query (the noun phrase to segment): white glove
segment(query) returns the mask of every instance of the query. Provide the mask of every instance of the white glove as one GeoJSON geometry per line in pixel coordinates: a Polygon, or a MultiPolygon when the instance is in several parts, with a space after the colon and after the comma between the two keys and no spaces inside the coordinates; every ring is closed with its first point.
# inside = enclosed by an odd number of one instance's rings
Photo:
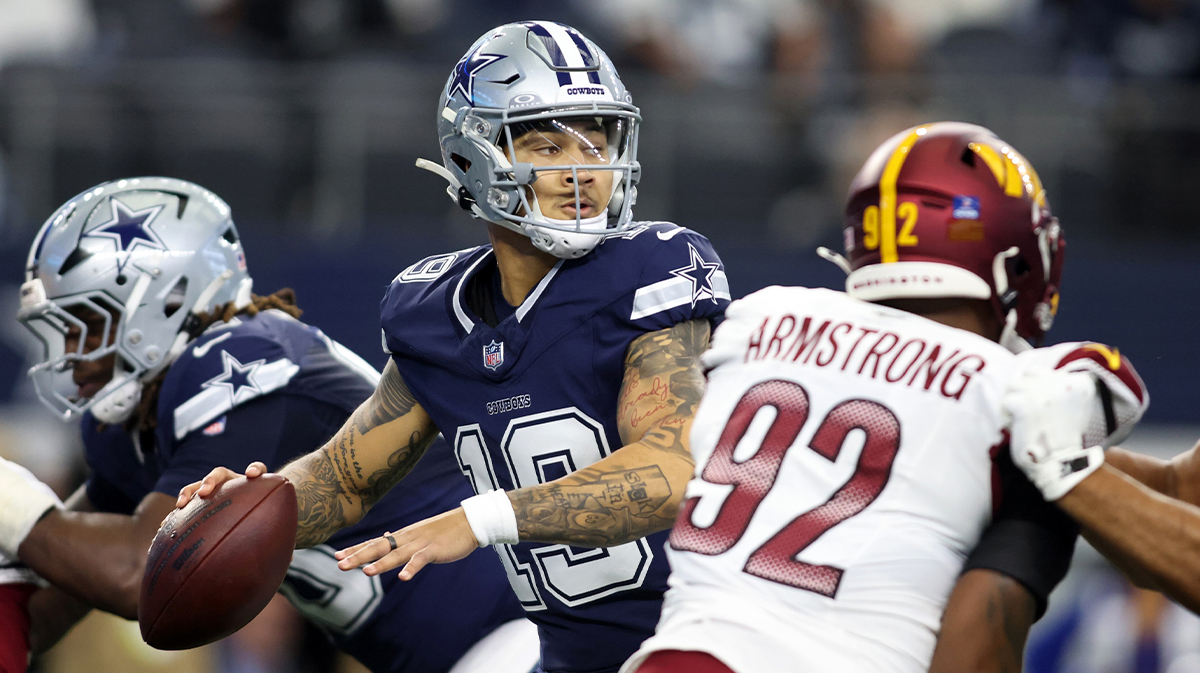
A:
{"type": "Polygon", "coordinates": [[[24,468],[0,457],[0,552],[12,558],[17,558],[17,550],[34,526],[49,509],[64,507],[52,490],[24,468]]]}
{"type": "Polygon", "coordinates": [[[1095,381],[1089,374],[1063,372],[1017,357],[1018,372],[1011,381],[1002,399],[1002,406],[1010,422],[1010,447],[1013,460],[1049,502],[1059,499],[1102,465],[1105,456],[1101,446],[1085,447],[1083,439],[1096,404],[1097,391],[1095,381]]]}

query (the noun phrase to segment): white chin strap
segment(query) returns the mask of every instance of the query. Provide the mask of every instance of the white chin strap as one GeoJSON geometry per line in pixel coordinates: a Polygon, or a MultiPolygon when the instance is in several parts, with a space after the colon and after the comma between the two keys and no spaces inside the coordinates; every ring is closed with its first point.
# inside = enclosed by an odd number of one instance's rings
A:
{"type": "Polygon", "coordinates": [[[104,424],[114,424],[121,423],[128,419],[140,401],[142,392],[142,384],[137,378],[127,374],[118,374],[96,394],[97,402],[91,406],[90,410],[95,418],[104,424]]]}
{"type": "Polygon", "coordinates": [[[532,205],[537,214],[532,219],[559,227],[567,227],[578,225],[578,231],[564,231],[557,229],[545,228],[532,224],[524,224],[521,232],[530,238],[536,248],[561,259],[576,259],[584,256],[590,252],[603,240],[608,228],[608,209],[593,217],[576,220],[563,220],[545,217],[541,212],[535,196],[532,200],[532,205]]]}
{"type": "MultiPolygon", "coordinates": [[[[570,227],[578,225],[579,231],[564,231],[527,223],[518,223],[505,220],[494,223],[522,234],[530,238],[536,248],[561,259],[576,259],[584,256],[593,250],[603,239],[608,229],[608,209],[593,217],[577,220],[573,219],[563,220],[545,217],[541,212],[535,194],[530,200],[532,213],[529,219],[560,227],[570,227]]],[[[419,158],[415,161],[417,167],[431,172],[445,179],[449,183],[447,194],[458,204],[461,184],[444,166],[435,162],[419,158]]],[[[470,212],[476,217],[489,221],[477,204],[472,204],[470,212]]],[[[618,186],[614,180],[614,194],[618,186]]]]}

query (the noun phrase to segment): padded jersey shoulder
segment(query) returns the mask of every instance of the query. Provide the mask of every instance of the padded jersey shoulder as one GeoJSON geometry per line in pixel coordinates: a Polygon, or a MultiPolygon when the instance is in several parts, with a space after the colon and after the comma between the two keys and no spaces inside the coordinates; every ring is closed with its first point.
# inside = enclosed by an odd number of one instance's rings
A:
{"type": "Polygon", "coordinates": [[[162,385],[158,409],[160,427],[164,421],[170,422],[176,441],[237,406],[285,387],[300,371],[300,363],[314,347],[327,346],[328,339],[319,331],[279,311],[267,310],[252,316],[239,316],[226,323],[216,324],[194,341],[172,366],[162,385]]]}
{"type": "Polygon", "coordinates": [[[711,243],[702,234],[669,222],[644,222],[636,225],[625,233],[608,237],[585,261],[591,267],[597,283],[602,283],[614,301],[614,308],[624,320],[641,329],[648,331],[666,328],[690,319],[709,318],[719,322],[731,298],[729,284],[723,264],[711,243]]]}
{"type": "Polygon", "coordinates": [[[450,300],[467,271],[491,251],[491,245],[487,245],[426,257],[412,264],[399,273],[388,286],[380,306],[384,350],[389,353],[410,339],[413,325],[435,326],[445,323],[452,308],[450,300]]]}

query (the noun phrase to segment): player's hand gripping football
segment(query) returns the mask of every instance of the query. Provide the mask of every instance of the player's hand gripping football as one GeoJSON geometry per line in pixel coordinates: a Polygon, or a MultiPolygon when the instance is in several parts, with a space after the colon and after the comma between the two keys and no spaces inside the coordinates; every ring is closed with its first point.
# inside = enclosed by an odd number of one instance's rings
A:
{"type": "Polygon", "coordinates": [[[409,526],[397,532],[378,537],[339,551],[335,554],[340,570],[351,570],[362,565],[364,574],[375,576],[403,565],[399,575],[400,580],[408,580],[415,576],[423,567],[431,563],[449,563],[466,557],[479,546],[476,536],[469,524],[464,509],[460,507],[409,526]]]}
{"type": "MultiPolygon", "coordinates": [[[[226,482],[241,476],[235,472],[225,467],[216,467],[200,481],[187,485],[180,491],[176,505],[177,509],[182,509],[195,497],[206,497],[214,491],[217,487],[226,482]]],[[[256,461],[246,467],[245,476],[251,480],[269,472],[264,463],[256,461]]]]}
{"type": "Polygon", "coordinates": [[[1085,446],[1083,438],[1095,406],[1096,386],[1091,376],[1084,373],[1067,373],[1017,358],[1019,371],[1011,381],[1002,399],[1002,406],[1010,421],[1010,447],[1014,462],[1049,501],[1058,500],[1102,465],[1105,457],[1101,446],[1085,446]]]}

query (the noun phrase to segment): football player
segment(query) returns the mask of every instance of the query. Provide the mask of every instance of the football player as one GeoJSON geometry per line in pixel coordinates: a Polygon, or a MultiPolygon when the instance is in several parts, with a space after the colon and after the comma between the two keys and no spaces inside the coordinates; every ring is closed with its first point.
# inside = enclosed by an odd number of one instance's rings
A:
{"type": "MultiPolygon", "coordinates": [[[[62,629],[94,607],[134,620],[148,546],[182,486],[223,464],[245,464],[255,459],[276,467],[328,438],[371,393],[380,376],[372,367],[314,327],[301,323],[290,289],[265,297],[253,296],[242,245],[227,205],[212,193],[188,182],[161,177],[106,182],[70,200],[47,221],[31,248],[18,318],[45,344],[45,359],[29,371],[41,400],[64,419],[80,419],[90,476],[66,511],[20,476],[11,464],[0,464],[0,552],[16,556],[60,590],[62,629]]],[[[512,646],[521,650],[512,671],[527,671],[536,660],[536,638],[494,560],[482,557],[461,565],[445,566],[414,584],[338,571],[333,551],[451,508],[470,493],[447,450],[422,460],[414,488],[383,498],[384,488],[367,497],[374,506],[363,520],[331,537],[310,536],[305,549],[297,551],[282,590],[299,611],[329,634],[336,645],[375,671],[445,673],[478,644],[495,655],[477,671],[505,669],[504,652],[512,646]]],[[[59,634],[37,633],[39,643],[51,643],[59,634]]]]}
{"type": "MultiPolygon", "coordinates": [[[[731,305],[703,363],[709,370],[708,388],[693,428],[692,447],[698,465],[668,545],[673,573],[658,631],[628,663],[627,671],[929,671],[948,599],[963,570],[1008,582],[1026,597],[1022,614],[1029,622],[1069,562],[1075,531],[1052,522],[1055,513],[1013,468],[1005,446],[1012,404],[1005,396],[1023,363],[1009,348],[1028,350],[1023,338],[1040,342],[1056,311],[1065,241],[1035,172],[1022,156],[988,130],[968,124],[942,123],[909,128],[874,151],[851,186],[845,242],[849,259],[824,251],[848,272],[846,291],[770,287],[731,305]]],[[[1127,362],[1103,345],[1074,343],[1028,353],[1042,368],[1086,371],[1090,391],[1075,444],[1085,432],[1090,446],[1116,442],[1130,431],[1148,401],[1143,386],[1127,362]]],[[[976,670],[946,661],[944,670],[976,670]]]]}
{"type": "MultiPolygon", "coordinates": [[[[1087,429],[1095,424],[1095,394],[1107,390],[1093,386],[1093,381],[1047,369],[1034,352],[1033,366],[1023,362],[1020,374],[1005,394],[1003,404],[1012,421],[1011,457],[1048,501],[1054,502],[1082,526],[1083,535],[1138,587],[1160,591],[1194,612],[1200,612],[1200,580],[1194,562],[1200,548],[1200,450],[1200,444],[1168,461],[1089,443],[1096,438],[1087,429]]],[[[967,573],[951,593],[931,672],[1018,670],[1023,656],[1023,644],[1032,621],[1029,590],[994,572],[967,573]]],[[[1100,351],[1114,373],[1121,371],[1114,354],[1097,349],[1087,355],[1100,351]]]]}
{"type": "MultiPolygon", "coordinates": [[[[421,259],[398,274],[382,302],[383,339],[391,357],[374,395],[330,443],[281,471],[296,484],[302,521],[298,543],[325,536],[361,517],[372,494],[403,479],[440,429],[452,443],[453,454],[477,493],[454,510],[339,554],[344,570],[361,565],[370,578],[404,565],[399,577],[410,579],[427,564],[453,561],[494,544],[518,598],[540,630],[544,671],[614,672],[655,628],[668,571],[662,548],[693,467],[687,437],[704,383],[698,360],[730,297],[720,261],[705,237],[674,224],[631,220],[640,168],[636,160],[639,114],[608,57],[592,42],[567,25],[535,21],[503,25],[482,36],[454,68],[436,109],[443,164],[422,163],[450,181],[450,196],[487,225],[491,245],[421,259]]],[[[180,496],[181,507],[198,490],[202,496],[233,472],[218,471],[180,496]]],[[[403,490],[422,487],[414,474],[403,490]]]]}

